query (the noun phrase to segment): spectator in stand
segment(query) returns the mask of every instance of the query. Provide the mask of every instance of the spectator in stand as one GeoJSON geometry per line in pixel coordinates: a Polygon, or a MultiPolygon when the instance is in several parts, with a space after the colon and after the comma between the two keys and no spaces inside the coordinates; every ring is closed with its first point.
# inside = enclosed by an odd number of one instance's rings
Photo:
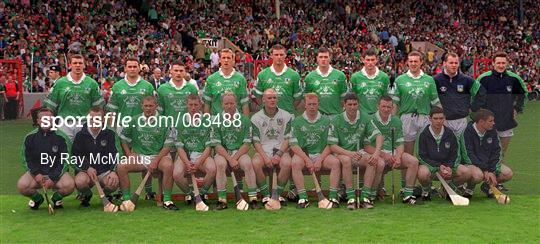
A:
{"type": "Polygon", "coordinates": [[[18,115],[18,103],[21,92],[20,92],[18,84],[16,83],[15,76],[10,74],[7,79],[7,83],[5,85],[6,93],[5,91],[6,103],[5,119],[8,120],[12,120],[17,119],[18,115]]]}

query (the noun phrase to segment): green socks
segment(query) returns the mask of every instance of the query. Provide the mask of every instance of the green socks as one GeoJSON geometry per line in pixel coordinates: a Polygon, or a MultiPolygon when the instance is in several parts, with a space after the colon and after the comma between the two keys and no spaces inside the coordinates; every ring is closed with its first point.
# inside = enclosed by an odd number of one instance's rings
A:
{"type": "Polygon", "coordinates": [[[43,200],[44,199],[42,195],[40,193],[36,192],[34,195],[30,196],[30,199],[34,201],[35,202],[39,202],[43,200]]]}
{"type": "Polygon", "coordinates": [[[346,189],[346,193],[347,197],[348,200],[356,198],[355,197],[355,189],[351,188],[347,188],[349,189],[346,189]]]}
{"type": "Polygon", "coordinates": [[[405,187],[403,192],[405,198],[413,195],[413,188],[409,187],[405,187]]]}
{"type": "Polygon", "coordinates": [[[218,198],[221,202],[222,201],[226,202],[227,197],[227,193],[225,189],[218,189],[218,198]]]}
{"type": "Polygon", "coordinates": [[[123,196],[123,200],[125,201],[130,200],[131,197],[130,190],[129,188],[125,189],[122,189],[123,196]]]}
{"type": "Polygon", "coordinates": [[[338,189],[330,187],[329,190],[329,198],[332,199],[337,199],[337,193],[338,189]]]}
{"type": "Polygon", "coordinates": [[[250,201],[255,200],[257,200],[257,188],[248,188],[248,196],[250,201]]]}
{"type": "Polygon", "coordinates": [[[63,196],[58,192],[56,190],[51,198],[52,202],[56,202],[57,201],[62,200],[63,196]]]}
{"type": "Polygon", "coordinates": [[[168,190],[164,189],[163,192],[163,200],[164,202],[168,201],[172,201],[171,192],[171,190],[168,190]]]}
{"type": "Polygon", "coordinates": [[[304,199],[307,200],[308,198],[307,194],[305,189],[297,189],[298,195],[300,199],[304,199]]]}
{"type": "Polygon", "coordinates": [[[260,185],[259,186],[259,190],[260,190],[262,195],[265,197],[269,197],[270,196],[269,187],[268,189],[268,184],[265,182],[260,185]]]}
{"type": "Polygon", "coordinates": [[[360,198],[362,199],[366,198],[370,198],[370,196],[372,193],[372,192],[371,188],[367,187],[364,186],[362,189],[360,198]]]}

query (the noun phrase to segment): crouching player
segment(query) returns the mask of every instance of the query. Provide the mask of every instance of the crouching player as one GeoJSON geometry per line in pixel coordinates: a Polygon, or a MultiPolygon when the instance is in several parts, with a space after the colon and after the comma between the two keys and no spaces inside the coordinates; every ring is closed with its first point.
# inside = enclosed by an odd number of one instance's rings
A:
{"type": "MultiPolygon", "coordinates": [[[[195,94],[191,94],[187,96],[187,102],[188,114],[184,115],[190,118],[179,122],[178,121],[176,131],[177,136],[175,143],[177,150],[177,158],[174,164],[173,176],[174,180],[178,186],[186,195],[185,199],[187,204],[191,204],[193,197],[193,190],[189,187],[190,183],[186,176],[192,173],[200,172],[204,174],[204,179],[203,186],[200,190],[200,194],[204,200],[207,192],[214,182],[216,175],[216,166],[214,161],[211,156],[212,147],[215,146],[210,142],[212,128],[201,124],[194,124],[197,117],[202,118],[201,109],[202,103],[199,97],[195,94]]],[[[226,201],[218,201],[218,209],[227,207],[226,201]]]]}
{"type": "Polygon", "coordinates": [[[77,197],[81,202],[81,207],[88,207],[92,196],[91,188],[93,187],[95,181],[99,181],[104,190],[106,196],[110,198],[110,193],[114,192],[118,187],[119,181],[118,176],[115,171],[117,160],[119,160],[118,153],[119,142],[116,138],[115,132],[110,129],[103,127],[104,123],[104,110],[99,107],[92,107],[89,113],[87,123],[76,135],[72,147],[72,155],[78,159],[77,170],[78,172],[75,177],[75,185],[79,193],[77,197]]]}
{"type": "MultiPolygon", "coordinates": [[[[246,182],[248,186],[248,195],[251,209],[258,209],[257,198],[257,188],[255,174],[250,157],[248,153],[251,142],[251,124],[249,118],[239,113],[236,107],[236,96],[231,92],[227,92],[222,97],[222,107],[224,111],[216,116],[220,116],[221,123],[214,127],[212,142],[216,145],[215,148],[216,153],[214,160],[217,168],[216,177],[216,182],[218,194],[218,202],[226,202],[226,186],[227,178],[226,176],[227,162],[234,172],[241,168],[245,174],[246,182]]],[[[220,205],[220,207],[225,207],[228,205],[220,205]]]]}
{"type": "Polygon", "coordinates": [[[429,118],[430,123],[420,134],[416,145],[419,158],[421,164],[418,170],[418,177],[419,181],[422,186],[422,200],[431,200],[430,192],[432,180],[437,172],[447,181],[451,181],[449,185],[454,187],[460,186],[469,180],[470,172],[466,166],[460,164],[460,148],[458,140],[452,130],[445,126],[445,116],[442,109],[438,107],[434,107],[430,112],[429,118]]]}
{"type": "MultiPolygon", "coordinates": [[[[402,131],[402,123],[398,116],[392,115],[393,101],[391,97],[387,96],[383,96],[379,101],[378,106],[378,111],[373,115],[372,124],[380,131],[384,138],[381,156],[385,162],[386,168],[391,170],[398,169],[404,171],[404,182],[402,179],[403,195],[403,203],[410,204],[415,204],[416,200],[413,191],[417,175],[418,167],[418,160],[411,154],[404,152],[404,139],[402,131]],[[394,131],[393,140],[392,139],[392,131],[394,131]]],[[[374,186],[379,186],[384,178],[384,175],[375,179],[374,186]]],[[[366,145],[366,151],[370,152],[374,150],[370,145],[366,145]]]]}
{"type": "Polygon", "coordinates": [[[277,166],[279,170],[277,177],[277,192],[281,206],[286,204],[285,199],[280,196],[291,176],[291,158],[288,152],[291,127],[293,116],[285,110],[278,107],[278,94],[274,89],[270,88],[265,90],[262,96],[263,108],[252,116],[251,120],[253,133],[253,144],[256,152],[253,156],[253,165],[256,176],[257,185],[263,196],[263,204],[267,203],[270,197],[270,193],[264,170],[264,167],[270,169],[277,166]]]}
{"type": "Polygon", "coordinates": [[[344,112],[334,118],[329,134],[329,140],[337,143],[330,146],[331,151],[336,154],[341,164],[343,178],[346,188],[346,193],[348,201],[347,208],[352,210],[356,208],[355,192],[352,181],[352,167],[359,166],[363,173],[364,185],[362,189],[360,207],[370,209],[374,207],[369,197],[373,189],[373,182],[376,177],[381,177],[385,165],[383,160],[379,157],[382,144],[384,139],[376,127],[371,122],[371,117],[366,113],[359,112],[358,95],[351,93],[347,93],[343,99],[344,112]],[[369,154],[364,151],[364,144],[369,144],[372,138],[377,143],[373,154],[369,154]]]}
{"type": "Polygon", "coordinates": [[[143,97],[142,106],[143,113],[133,118],[129,126],[124,128],[120,135],[122,142],[122,147],[127,157],[127,161],[121,162],[117,169],[124,201],[120,207],[121,211],[131,198],[129,173],[149,170],[153,172],[157,170],[162,173],[163,181],[163,208],[170,210],[178,210],[171,198],[172,184],[172,172],[173,166],[171,157],[169,153],[172,146],[174,146],[174,140],[171,135],[171,131],[164,121],[157,112],[157,99],[152,96],[143,97]]]}
{"type": "Polygon", "coordinates": [[[465,130],[463,137],[467,153],[464,162],[469,163],[468,167],[471,171],[471,177],[465,190],[465,197],[471,198],[474,192],[475,185],[482,182],[481,189],[489,198],[494,196],[489,186],[506,182],[512,179],[513,173],[509,167],[501,163],[501,146],[497,132],[494,128],[494,115],[491,111],[484,109],[480,109],[475,114],[474,123],[470,122],[465,130]]]}
{"type": "Polygon", "coordinates": [[[319,107],[319,97],[314,93],[307,93],[304,99],[305,111],[302,116],[295,118],[292,123],[292,135],[290,139],[291,149],[294,153],[292,160],[292,174],[294,182],[298,190],[299,199],[297,208],[305,208],[309,206],[307,195],[304,183],[303,169],[306,168],[311,172],[318,172],[322,168],[330,170],[330,184],[329,199],[332,203],[332,207],[337,208],[339,204],[337,197],[338,186],[340,178],[341,169],[339,160],[331,154],[331,150],[328,144],[334,144],[338,142],[329,140],[328,133],[331,125],[328,117],[323,115],[318,111],[319,107]]]}
{"type": "Polygon", "coordinates": [[[29,207],[36,211],[44,201],[44,197],[37,191],[40,189],[55,189],[51,199],[53,208],[63,208],[63,203],[62,199],[73,192],[74,186],[73,178],[66,172],[68,164],[63,163],[59,158],[69,155],[70,141],[66,134],[59,130],[52,130],[44,121],[47,116],[50,122],[53,115],[53,111],[47,108],[41,108],[37,114],[37,124],[39,127],[26,135],[22,149],[22,155],[23,161],[26,171],[20,178],[17,184],[17,188],[21,194],[30,198],[29,207]]]}

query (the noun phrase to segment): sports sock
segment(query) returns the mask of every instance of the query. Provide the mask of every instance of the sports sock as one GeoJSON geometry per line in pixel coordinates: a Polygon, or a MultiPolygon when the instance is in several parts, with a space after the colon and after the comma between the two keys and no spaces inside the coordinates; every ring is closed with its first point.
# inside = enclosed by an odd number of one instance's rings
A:
{"type": "Polygon", "coordinates": [[[305,189],[297,189],[298,194],[300,199],[304,199],[306,200],[308,199],[307,194],[305,189]]]}
{"type": "Polygon", "coordinates": [[[123,196],[123,200],[125,201],[130,200],[131,197],[130,190],[129,188],[125,188],[127,189],[122,189],[123,196]]]}
{"type": "Polygon", "coordinates": [[[401,188],[405,188],[406,186],[405,179],[402,178],[401,181],[401,188]]]}
{"type": "Polygon", "coordinates": [[[61,200],[62,200],[63,196],[57,191],[56,190],[51,198],[52,201],[55,202],[61,200]]]}
{"type": "Polygon", "coordinates": [[[191,187],[187,188],[190,189],[186,192],[184,192],[186,196],[187,195],[191,195],[192,196],[193,195],[193,191],[191,187]]]}
{"type": "Polygon", "coordinates": [[[203,186],[200,190],[200,195],[202,196],[206,195],[211,186],[212,185],[208,186],[204,185],[203,186]]]}
{"type": "Polygon", "coordinates": [[[93,194],[91,190],[89,189],[91,188],[87,189],[83,191],[82,192],[82,193],[85,197],[89,199],[90,198],[94,195],[93,194]]]}
{"type": "Polygon", "coordinates": [[[250,201],[255,200],[257,200],[257,188],[248,188],[248,197],[250,201]]]}
{"type": "Polygon", "coordinates": [[[163,200],[164,202],[168,201],[172,201],[171,192],[171,190],[163,189],[163,200]]]}
{"type": "Polygon", "coordinates": [[[148,193],[152,192],[152,183],[151,181],[147,181],[147,183],[146,183],[144,188],[146,193],[148,193]]]}
{"type": "Polygon", "coordinates": [[[43,196],[40,193],[36,192],[36,193],[31,196],[30,195],[31,200],[35,201],[33,202],[38,202],[43,200],[43,196]]]}
{"type": "Polygon", "coordinates": [[[337,193],[338,189],[330,187],[329,190],[329,198],[332,199],[337,199],[337,193]]]}
{"type": "Polygon", "coordinates": [[[364,187],[364,183],[363,180],[360,180],[358,186],[359,189],[362,189],[364,187]]]}
{"type": "Polygon", "coordinates": [[[370,200],[375,200],[377,195],[377,190],[374,188],[370,188],[369,197],[370,200]]]}
{"type": "Polygon", "coordinates": [[[353,188],[347,188],[346,191],[347,198],[348,200],[356,198],[355,197],[355,189],[353,188]]]}
{"type": "Polygon", "coordinates": [[[218,191],[218,200],[222,201],[226,201],[227,197],[227,193],[225,189],[220,189],[216,190],[218,191]]]}
{"type": "Polygon", "coordinates": [[[278,185],[277,188],[277,195],[279,196],[283,193],[284,189],[285,186],[283,185],[278,185]]]}
{"type": "Polygon", "coordinates": [[[264,197],[269,197],[270,195],[269,189],[268,188],[268,184],[266,182],[262,183],[259,187],[259,189],[261,193],[264,197]]]}
{"type": "Polygon", "coordinates": [[[241,177],[237,179],[237,184],[240,190],[243,190],[243,181],[241,177]]]}
{"type": "Polygon", "coordinates": [[[372,191],[371,188],[364,186],[362,189],[360,198],[363,200],[365,198],[369,198],[371,194],[372,191]]]}
{"type": "Polygon", "coordinates": [[[408,197],[413,195],[413,188],[411,187],[407,187],[403,188],[404,190],[403,195],[404,193],[404,198],[408,197]]]}
{"type": "Polygon", "coordinates": [[[289,190],[294,192],[295,191],[297,190],[295,184],[294,186],[294,182],[291,181],[290,185],[289,186],[289,190]]]}
{"type": "Polygon", "coordinates": [[[429,194],[431,190],[431,186],[429,185],[427,186],[422,186],[422,191],[424,192],[428,192],[429,194]]]}

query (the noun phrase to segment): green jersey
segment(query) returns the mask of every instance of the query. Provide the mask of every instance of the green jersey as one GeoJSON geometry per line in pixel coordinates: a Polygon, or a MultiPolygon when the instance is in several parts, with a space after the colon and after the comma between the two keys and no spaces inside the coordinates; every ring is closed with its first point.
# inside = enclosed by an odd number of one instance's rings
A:
{"type": "Polygon", "coordinates": [[[314,121],[310,121],[307,117],[306,113],[302,114],[304,115],[298,117],[293,120],[292,125],[292,135],[289,141],[290,144],[299,146],[309,154],[317,154],[322,153],[325,148],[328,144],[335,144],[338,142],[334,140],[329,140],[328,135],[329,129],[331,125],[330,120],[327,116],[318,113],[317,117],[314,121]]]}
{"type": "Polygon", "coordinates": [[[376,138],[376,136],[381,133],[371,123],[371,117],[368,113],[358,112],[354,121],[351,121],[347,116],[345,111],[342,114],[337,116],[333,119],[329,134],[329,140],[335,143],[343,149],[351,151],[357,151],[363,149],[364,144],[370,144],[371,140],[376,138]]]}
{"type": "MultiPolygon", "coordinates": [[[[238,150],[243,144],[247,143],[251,143],[251,123],[249,118],[237,112],[241,116],[240,119],[241,124],[238,127],[231,124],[231,126],[227,127],[223,126],[223,124],[219,124],[218,126],[214,126],[213,130],[214,130],[212,141],[212,143],[222,145],[226,150],[230,152],[234,150],[238,150]]],[[[217,116],[220,116],[224,117],[221,114],[217,116]]],[[[233,118],[233,116],[230,117],[233,118]]]]}
{"type": "Polygon", "coordinates": [[[391,94],[399,107],[398,112],[399,115],[411,113],[416,113],[426,115],[428,115],[431,109],[431,105],[435,105],[439,103],[439,100],[436,85],[434,80],[431,76],[427,75],[422,72],[418,77],[414,77],[408,70],[408,72],[399,76],[395,81],[395,86],[391,94]]]}
{"type": "MultiPolygon", "coordinates": [[[[392,149],[391,131],[394,127],[394,149],[401,145],[404,141],[402,130],[402,123],[398,116],[390,115],[389,121],[383,121],[378,112],[376,112],[373,116],[371,123],[378,129],[384,138],[383,147],[382,145],[382,150],[391,151],[392,149]]],[[[374,137],[371,142],[373,143],[375,142],[374,137]]]]}
{"type": "Polygon", "coordinates": [[[221,95],[228,91],[232,92],[236,95],[237,99],[237,108],[241,111],[241,107],[248,102],[249,99],[247,95],[247,84],[246,80],[242,74],[234,70],[229,76],[225,76],[221,70],[209,76],[206,82],[203,93],[203,98],[207,104],[211,106],[210,114],[217,114],[223,111],[221,104],[221,95]]]}
{"type": "Polygon", "coordinates": [[[86,116],[92,106],[103,106],[105,102],[101,95],[100,95],[98,83],[90,77],[83,74],[80,81],[74,81],[69,72],[68,75],[57,80],[46,99],[44,99],[44,104],[55,111],[57,115],[62,117],[71,116],[86,116]]]}
{"type": "Polygon", "coordinates": [[[316,93],[319,97],[319,103],[320,105],[319,110],[326,115],[332,115],[341,113],[343,110],[341,104],[341,99],[347,91],[346,78],[345,74],[341,71],[334,69],[331,66],[327,74],[322,74],[318,68],[307,75],[304,81],[305,85],[305,93],[316,93]]]}
{"type": "Polygon", "coordinates": [[[172,135],[170,127],[158,125],[162,124],[158,121],[164,121],[164,117],[156,113],[155,116],[146,117],[144,114],[140,114],[133,117],[129,126],[124,128],[120,134],[122,142],[130,144],[133,152],[144,155],[157,155],[163,147],[174,147],[174,139],[172,135]]]}
{"type": "Polygon", "coordinates": [[[195,126],[193,119],[191,122],[182,120],[177,123],[176,132],[176,139],[175,143],[176,147],[184,149],[188,155],[192,152],[202,153],[207,147],[215,146],[215,142],[210,139],[215,138],[212,127],[208,126],[204,126],[202,124],[195,126]]]}
{"type": "MultiPolygon", "coordinates": [[[[157,93],[158,95],[159,104],[165,116],[172,116],[176,121],[178,114],[182,114],[187,112],[187,96],[190,94],[194,94],[198,95],[198,89],[192,84],[184,80],[181,86],[177,86],[171,81],[159,86],[157,93]]],[[[180,121],[182,118],[180,116],[180,121]]]]}
{"type": "Polygon", "coordinates": [[[142,101],[145,96],[154,96],[154,88],[148,81],[144,80],[139,76],[135,84],[130,84],[125,78],[119,81],[113,85],[109,101],[106,107],[107,111],[114,112],[123,116],[129,116],[133,117],[142,113],[142,101]]]}
{"type": "Polygon", "coordinates": [[[380,97],[388,94],[388,88],[390,81],[389,77],[386,73],[382,71],[377,68],[374,76],[370,76],[366,73],[364,69],[356,73],[352,74],[350,81],[351,85],[351,90],[358,96],[359,102],[359,109],[369,114],[373,114],[377,111],[377,107],[380,97]]]}
{"type": "Polygon", "coordinates": [[[266,68],[259,73],[254,87],[252,93],[257,96],[260,97],[266,89],[273,88],[276,92],[278,96],[278,107],[283,109],[292,114],[296,113],[296,109],[293,102],[302,98],[302,91],[300,85],[300,75],[294,69],[285,66],[281,73],[277,73],[272,65],[271,67],[266,68]]]}

